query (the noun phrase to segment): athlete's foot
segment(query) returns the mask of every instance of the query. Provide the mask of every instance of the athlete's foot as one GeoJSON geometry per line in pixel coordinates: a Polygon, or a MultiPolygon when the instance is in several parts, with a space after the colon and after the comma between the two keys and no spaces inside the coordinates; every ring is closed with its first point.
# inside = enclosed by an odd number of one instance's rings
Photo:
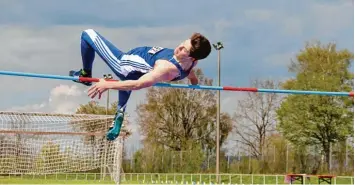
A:
{"type": "Polygon", "coordinates": [[[119,136],[123,121],[124,117],[124,113],[120,110],[118,110],[113,121],[112,125],[109,129],[106,135],[107,139],[107,140],[112,141],[116,139],[119,136]]]}
{"type": "MultiPolygon", "coordinates": [[[[91,74],[90,74],[86,72],[82,69],[81,69],[78,71],[73,70],[69,71],[69,76],[78,77],[87,77],[91,78],[91,74]]],[[[87,86],[91,86],[92,84],[92,82],[82,82],[78,80],[72,80],[75,82],[83,84],[87,86]]]]}

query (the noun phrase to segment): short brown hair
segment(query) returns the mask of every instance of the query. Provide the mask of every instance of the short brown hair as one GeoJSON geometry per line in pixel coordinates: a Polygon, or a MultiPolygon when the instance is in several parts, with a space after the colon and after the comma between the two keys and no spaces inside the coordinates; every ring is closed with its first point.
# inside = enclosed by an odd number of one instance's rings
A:
{"type": "Polygon", "coordinates": [[[192,57],[198,60],[206,58],[211,52],[211,45],[208,39],[201,34],[199,33],[195,33],[190,37],[192,48],[191,46],[190,53],[190,57],[192,57]]]}

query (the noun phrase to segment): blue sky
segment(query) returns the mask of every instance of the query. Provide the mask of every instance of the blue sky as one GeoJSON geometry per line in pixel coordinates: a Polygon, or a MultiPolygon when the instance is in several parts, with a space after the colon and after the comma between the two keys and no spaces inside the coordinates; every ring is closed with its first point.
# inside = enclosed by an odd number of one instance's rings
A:
{"type": "MultiPolygon", "coordinates": [[[[238,1],[240,0],[204,1],[166,1],[160,0],[142,1],[134,0],[130,1],[118,0],[93,1],[81,0],[72,1],[66,0],[58,1],[44,0],[0,0],[0,40],[0,70],[20,71],[66,75],[68,70],[80,67],[80,56],[79,39],[82,30],[89,28],[96,29],[114,43],[119,48],[124,50],[143,45],[158,45],[166,47],[174,47],[195,32],[200,32],[207,36],[212,43],[222,41],[225,47],[222,51],[221,66],[221,85],[248,86],[250,81],[257,78],[281,80],[289,78],[292,74],[288,73],[287,68],[291,58],[304,47],[305,42],[313,40],[319,40],[323,43],[334,42],[341,48],[345,48],[353,51],[354,39],[353,0],[326,0],[322,1],[300,0],[268,0],[238,1]]],[[[14,77],[0,77],[0,83],[3,83],[0,110],[46,111],[57,112],[72,112],[80,104],[89,101],[85,94],[86,88],[69,82],[38,79],[29,79],[14,77]],[[69,93],[75,91],[81,93],[69,93]]],[[[209,58],[200,62],[199,66],[209,78],[217,79],[217,54],[214,50],[209,58]]],[[[243,97],[243,93],[228,93],[222,92],[222,111],[232,112],[237,100],[243,97]]],[[[135,110],[135,104],[144,100],[144,90],[132,95],[128,111],[134,119],[135,110]]],[[[99,58],[95,63],[95,74],[98,78],[104,73],[110,72],[99,58]]],[[[130,142],[138,143],[137,134],[130,142]]],[[[112,102],[118,98],[113,95],[112,102]]]]}

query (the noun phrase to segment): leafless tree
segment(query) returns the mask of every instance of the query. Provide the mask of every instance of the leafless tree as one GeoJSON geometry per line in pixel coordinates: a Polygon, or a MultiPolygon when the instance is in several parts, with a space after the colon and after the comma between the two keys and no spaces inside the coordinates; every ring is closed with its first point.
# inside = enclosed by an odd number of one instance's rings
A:
{"type": "MultiPolygon", "coordinates": [[[[251,92],[243,99],[238,101],[237,107],[233,119],[233,127],[235,131],[237,138],[237,142],[241,143],[242,147],[241,149],[249,153],[253,157],[257,159],[262,159],[264,150],[266,151],[267,146],[267,142],[266,140],[267,136],[275,132],[276,120],[276,114],[275,112],[280,103],[281,97],[279,94],[271,93],[257,93],[251,92]]],[[[253,87],[267,89],[277,89],[280,85],[274,81],[270,80],[256,80],[252,82],[253,87]]]]}

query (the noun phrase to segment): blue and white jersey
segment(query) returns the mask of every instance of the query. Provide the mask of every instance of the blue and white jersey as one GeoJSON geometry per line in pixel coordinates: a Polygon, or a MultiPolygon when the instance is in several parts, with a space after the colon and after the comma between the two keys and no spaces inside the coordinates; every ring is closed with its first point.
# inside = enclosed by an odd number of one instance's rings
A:
{"type": "Polygon", "coordinates": [[[124,76],[129,79],[136,79],[152,70],[157,60],[165,60],[169,61],[175,65],[179,69],[180,73],[178,77],[176,77],[173,81],[181,80],[188,76],[193,66],[185,72],[178,62],[174,58],[174,50],[169,48],[155,47],[151,47],[145,46],[143,47],[138,47],[131,50],[123,54],[120,59],[121,63],[120,65],[124,76]]]}

